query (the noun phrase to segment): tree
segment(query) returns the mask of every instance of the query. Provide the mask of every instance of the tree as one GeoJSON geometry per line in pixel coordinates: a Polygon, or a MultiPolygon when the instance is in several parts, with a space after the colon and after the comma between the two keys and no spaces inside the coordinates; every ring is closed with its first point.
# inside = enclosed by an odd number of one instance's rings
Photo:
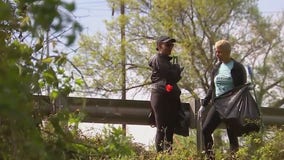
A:
{"type": "MultiPolygon", "coordinates": [[[[106,34],[102,33],[98,33],[92,37],[88,36],[81,36],[80,49],[81,47],[79,56],[75,56],[73,61],[76,65],[76,66],[82,70],[84,74],[90,82],[90,88],[94,88],[95,95],[98,96],[99,95],[105,97],[119,97],[118,93],[121,93],[123,90],[123,83],[124,79],[121,68],[126,68],[127,85],[125,89],[128,91],[134,88],[138,88],[149,84],[145,79],[143,83],[139,80],[139,76],[142,80],[145,71],[148,67],[141,64],[141,61],[136,61],[139,59],[139,55],[131,54],[130,57],[128,53],[133,52],[137,53],[135,46],[129,42],[127,31],[126,29],[126,38],[121,42],[121,35],[123,26],[126,25],[126,28],[129,22],[129,16],[127,11],[126,14],[120,15],[115,17],[114,21],[108,23],[109,32],[106,34]],[[126,52],[126,57],[123,56],[122,52],[126,52]],[[122,50],[122,45],[124,46],[125,50],[122,50]],[[127,59],[123,64],[123,59],[127,59]]],[[[110,1],[111,6],[113,6],[114,11],[120,11],[121,1],[110,1]]],[[[128,1],[124,1],[127,8],[129,6],[128,1]]],[[[142,59],[146,64],[147,62],[142,59]]]]}
{"type": "Polygon", "coordinates": [[[258,101],[259,106],[268,107],[279,108],[283,106],[284,102],[283,93],[284,74],[282,59],[283,61],[283,44],[284,40],[282,35],[284,23],[283,19],[283,15],[277,17],[259,17],[251,24],[252,30],[256,34],[255,38],[251,41],[250,45],[256,48],[254,53],[248,59],[249,63],[251,64],[254,69],[254,76],[256,87],[257,92],[256,96],[258,101]]]}
{"type": "MultiPolygon", "coordinates": [[[[128,78],[127,89],[130,89],[142,86],[147,89],[149,82],[149,78],[150,72],[148,66],[148,60],[155,51],[155,42],[154,40],[157,36],[166,34],[177,38],[176,54],[185,68],[180,85],[185,93],[189,93],[186,97],[202,98],[208,89],[209,75],[214,64],[216,63],[214,50],[213,46],[216,41],[223,38],[228,39],[233,43],[233,57],[247,65],[252,65],[255,73],[258,102],[261,106],[269,106],[275,103],[279,108],[283,103],[283,76],[279,75],[276,77],[268,77],[262,72],[256,71],[260,68],[262,63],[256,63],[264,60],[263,49],[268,48],[266,59],[271,60],[265,60],[266,68],[272,59],[277,60],[282,59],[283,37],[281,33],[283,30],[283,25],[282,21],[272,21],[268,22],[268,18],[262,17],[257,8],[256,0],[252,0],[248,1],[244,0],[222,1],[223,0],[208,1],[204,0],[196,1],[180,0],[174,1],[166,0],[142,1],[125,0],[126,8],[126,14],[123,19],[126,24],[126,34],[127,72],[128,78]],[[268,97],[276,97],[275,102],[268,104],[268,97]],[[267,85],[261,84],[274,84],[272,89],[267,85]],[[264,82],[257,81],[262,79],[264,82]],[[267,41],[268,35],[271,35],[267,41]],[[266,77],[268,78],[257,78],[259,77],[266,77]],[[269,93],[271,89],[273,94],[269,93]]],[[[82,51],[90,57],[96,57],[92,63],[96,63],[96,66],[88,65],[89,69],[96,72],[93,77],[95,83],[93,85],[98,93],[102,89],[108,93],[121,90],[117,86],[117,70],[114,71],[115,66],[109,63],[116,64],[118,56],[118,45],[116,37],[118,32],[118,26],[121,16],[108,23],[108,33],[105,35],[94,35],[94,39],[88,36],[83,36],[81,41],[82,51]],[[111,73],[107,70],[113,70],[111,73]]],[[[283,67],[272,66],[278,73],[283,73],[283,67]]],[[[110,6],[118,6],[116,1],[109,1],[110,6]]],[[[86,63],[82,61],[81,64],[86,63]]]]}
{"type": "Polygon", "coordinates": [[[1,72],[0,83],[1,88],[0,95],[1,99],[0,104],[0,138],[0,159],[49,159],[54,155],[60,157],[60,153],[55,152],[49,148],[50,142],[46,142],[39,128],[37,119],[34,108],[35,107],[33,95],[44,90],[44,86],[48,86],[52,89],[49,96],[54,99],[59,94],[69,94],[72,88],[68,83],[71,82],[72,78],[68,78],[63,69],[65,63],[67,62],[66,55],[60,53],[56,55],[49,54],[49,52],[45,52],[46,47],[43,45],[48,45],[45,41],[46,37],[49,37],[46,32],[56,33],[63,30],[66,25],[73,24],[71,32],[61,35],[67,39],[66,45],[71,44],[74,40],[75,35],[80,27],[77,22],[73,21],[71,17],[64,14],[74,10],[74,3],[67,3],[59,0],[49,1],[44,0],[42,1],[31,0],[11,1],[7,0],[0,2],[0,8],[1,12],[0,21],[0,74],[1,72]],[[66,11],[60,13],[60,9],[66,11]]]}

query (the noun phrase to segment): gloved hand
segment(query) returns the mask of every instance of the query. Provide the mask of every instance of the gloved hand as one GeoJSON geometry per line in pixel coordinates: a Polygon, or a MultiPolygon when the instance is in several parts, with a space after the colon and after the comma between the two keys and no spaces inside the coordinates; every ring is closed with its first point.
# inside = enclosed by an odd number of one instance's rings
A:
{"type": "Polygon", "coordinates": [[[184,69],[184,67],[180,67],[180,71],[181,73],[184,69]]]}
{"type": "Polygon", "coordinates": [[[173,68],[178,72],[181,73],[184,69],[184,67],[182,67],[178,64],[173,64],[173,68]]]}
{"type": "Polygon", "coordinates": [[[201,118],[204,111],[205,111],[205,107],[203,106],[201,106],[198,111],[198,116],[197,114],[198,117],[196,118],[200,119],[201,118]]]}

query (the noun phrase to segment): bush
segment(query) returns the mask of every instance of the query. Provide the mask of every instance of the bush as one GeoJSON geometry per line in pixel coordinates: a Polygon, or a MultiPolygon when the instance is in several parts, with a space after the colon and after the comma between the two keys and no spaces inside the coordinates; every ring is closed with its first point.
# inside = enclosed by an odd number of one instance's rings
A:
{"type": "Polygon", "coordinates": [[[248,159],[255,160],[263,159],[268,160],[275,160],[284,159],[284,145],[283,141],[284,137],[284,132],[282,128],[273,127],[269,127],[264,133],[257,133],[249,135],[245,137],[244,138],[244,147],[240,149],[239,153],[238,151],[238,156],[240,160],[244,160],[248,159]]]}

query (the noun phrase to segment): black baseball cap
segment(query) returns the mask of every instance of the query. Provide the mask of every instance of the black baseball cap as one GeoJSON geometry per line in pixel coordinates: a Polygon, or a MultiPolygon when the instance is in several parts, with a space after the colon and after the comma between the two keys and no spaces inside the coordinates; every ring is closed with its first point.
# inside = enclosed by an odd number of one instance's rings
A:
{"type": "Polygon", "coordinates": [[[157,40],[157,44],[161,43],[161,42],[165,43],[168,42],[172,42],[173,43],[177,41],[175,39],[168,36],[160,36],[157,40]]]}
{"type": "MultiPolygon", "coordinates": [[[[156,43],[157,41],[157,47],[160,43],[164,43],[171,42],[173,43],[176,42],[176,39],[172,38],[168,36],[161,36],[157,39],[156,43]]],[[[155,49],[158,50],[158,48],[155,49]]]]}

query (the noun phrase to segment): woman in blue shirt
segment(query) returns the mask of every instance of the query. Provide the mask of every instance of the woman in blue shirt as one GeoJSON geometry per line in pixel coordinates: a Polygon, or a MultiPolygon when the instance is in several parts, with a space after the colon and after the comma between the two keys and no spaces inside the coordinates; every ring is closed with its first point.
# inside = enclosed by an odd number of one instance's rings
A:
{"type": "MultiPolygon", "coordinates": [[[[210,102],[212,100],[213,104],[215,98],[231,90],[236,87],[240,86],[246,83],[247,80],[246,71],[243,65],[231,58],[231,47],[230,43],[226,40],[220,40],[215,43],[215,47],[216,57],[218,58],[219,62],[214,68],[211,74],[211,80],[210,87],[203,101],[202,100],[202,105],[198,112],[198,117],[200,118],[205,108],[210,102]]],[[[211,107],[207,115],[202,127],[202,133],[204,138],[204,142],[206,155],[208,159],[215,159],[214,156],[213,149],[212,151],[213,141],[212,134],[214,131],[222,121],[220,116],[215,107],[211,107]]],[[[235,153],[239,147],[238,141],[238,137],[237,133],[233,130],[234,124],[231,122],[225,122],[226,127],[229,140],[231,153],[235,153]]]]}

